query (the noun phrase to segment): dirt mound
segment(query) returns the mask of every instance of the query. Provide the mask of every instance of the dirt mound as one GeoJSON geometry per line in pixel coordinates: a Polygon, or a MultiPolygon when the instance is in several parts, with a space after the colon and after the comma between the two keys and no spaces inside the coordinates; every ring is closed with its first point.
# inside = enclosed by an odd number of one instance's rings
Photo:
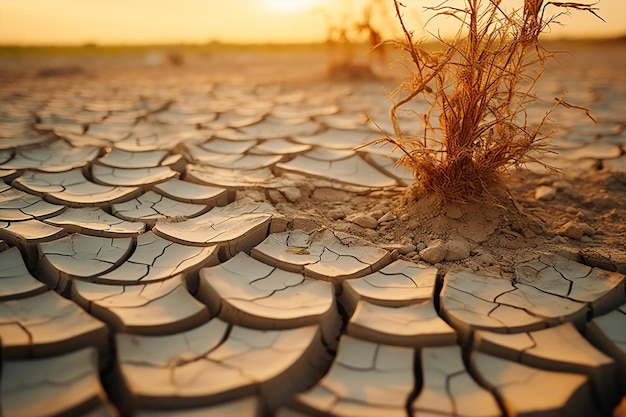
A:
{"type": "Polygon", "coordinates": [[[454,267],[462,267],[488,274],[505,275],[513,273],[515,265],[541,253],[555,253],[573,260],[615,271],[626,272],[626,175],[602,170],[581,175],[559,176],[540,175],[529,172],[512,173],[505,181],[510,192],[493,190],[492,194],[482,200],[461,204],[448,202],[436,195],[418,197],[414,188],[400,188],[356,194],[334,189],[316,189],[312,192],[303,192],[300,199],[291,202],[271,201],[290,220],[290,228],[314,229],[324,227],[356,235],[377,245],[398,248],[402,257],[417,262],[435,263],[443,273],[454,267]],[[454,247],[456,254],[447,256],[444,249],[439,250],[439,257],[425,257],[424,249],[439,245],[454,247]],[[536,190],[540,187],[554,187],[554,197],[547,200],[537,199],[536,190]],[[572,237],[562,230],[569,222],[581,228],[581,235],[572,237]]]}

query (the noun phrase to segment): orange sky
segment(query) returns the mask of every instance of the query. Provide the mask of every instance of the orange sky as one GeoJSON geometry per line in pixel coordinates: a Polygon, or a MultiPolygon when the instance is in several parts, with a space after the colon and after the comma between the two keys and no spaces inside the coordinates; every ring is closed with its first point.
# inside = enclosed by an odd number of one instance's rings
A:
{"type": "MultiPolygon", "coordinates": [[[[353,16],[361,16],[363,6],[368,0],[86,0],[0,0],[0,44],[84,44],[90,42],[101,44],[185,43],[202,43],[213,40],[240,43],[291,42],[314,42],[325,40],[328,25],[324,12],[336,22],[341,20],[347,2],[353,16]]],[[[598,6],[606,23],[597,20],[587,13],[575,13],[573,17],[563,18],[567,28],[553,27],[552,37],[594,37],[617,36],[626,34],[626,0],[602,0],[598,6]]],[[[411,10],[420,11],[423,4],[438,4],[441,0],[402,0],[411,10]]],[[[446,29],[446,23],[443,19],[430,27],[431,31],[441,28],[446,29]]],[[[407,12],[407,16],[414,16],[416,12],[407,12]]],[[[390,5],[392,0],[384,0],[390,5]]]]}

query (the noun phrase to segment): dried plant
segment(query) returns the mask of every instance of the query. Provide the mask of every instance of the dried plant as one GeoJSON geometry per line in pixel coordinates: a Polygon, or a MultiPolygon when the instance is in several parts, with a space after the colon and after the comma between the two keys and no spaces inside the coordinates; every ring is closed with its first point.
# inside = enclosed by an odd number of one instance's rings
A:
{"type": "Polygon", "coordinates": [[[345,78],[352,79],[376,77],[372,68],[374,57],[378,58],[382,63],[385,59],[385,52],[380,31],[373,24],[374,16],[386,16],[386,9],[382,0],[370,0],[364,5],[362,20],[358,21],[351,18],[347,11],[351,5],[349,1],[343,0],[343,5],[346,12],[340,24],[332,25],[329,15],[325,15],[328,25],[328,31],[326,43],[328,47],[329,57],[328,74],[333,78],[345,78]],[[358,58],[360,45],[364,39],[370,50],[367,62],[359,62],[358,58]]]}
{"type": "Polygon", "coordinates": [[[440,5],[428,8],[437,16],[449,16],[461,23],[458,33],[452,39],[436,36],[441,47],[435,51],[426,47],[425,41],[416,41],[405,25],[401,8],[405,7],[398,0],[394,0],[395,10],[405,39],[394,42],[408,54],[409,59],[404,63],[413,75],[392,94],[393,98],[403,94],[391,107],[390,114],[394,137],[388,136],[376,142],[392,143],[402,154],[398,164],[412,169],[417,184],[423,193],[438,193],[447,201],[467,201],[477,199],[492,186],[501,182],[502,175],[507,169],[535,161],[534,155],[545,148],[545,139],[550,135],[549,114],[560,105],[572,106],[559,97],[541,120],[533,121],[528,119],[527,107],[536,100],[533,90],[544,69],[546,59],[551,57],[539,41],[539,37],[560,14],[547,17],[546,8],[555,7],[566,12],[572,8],[596,14],[596,9],[590,4],[536,0],[525,0],[522,8],[503,10],[505,0],[464,0],[464,8],[453,7],[445,0],[440,5]],[[403,133],[398,115],[403,105],[421,96],[428,102],[428,112],[417,114],[424,122],[423,132],[410,136],[403,133]]]}

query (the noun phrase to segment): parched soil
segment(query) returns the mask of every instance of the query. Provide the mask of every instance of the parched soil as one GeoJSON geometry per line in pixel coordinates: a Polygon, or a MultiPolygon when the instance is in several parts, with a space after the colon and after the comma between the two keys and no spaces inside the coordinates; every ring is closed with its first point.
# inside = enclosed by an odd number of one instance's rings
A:
{"type": "Polygon", "coordinates": [[[402,257],[415,261],[423,261],[419,252],[438,240],[445,242],[461,240],[467,242],[471,249],[470,256],[460,261],[443,261],[437,265],[443,274],[451,267],[464,267],[487,274],[506,276],[514,271],[515,265],[539,253],[550,252],[581,262],[613,271],[626,272],[626,174],[617,172],[594,171],[577,176],[540,175],[525,171],[512,173],[505,180],[510,192],[501,192],[482,201],[463,204],[447,202],[435,195],[419,198],[411,187],[371,192],[360,196],[340,190],[318,189],[294,203],[276,203],[277,209],[291,219],[296,219],[297,227],[312,228],[324,227],[353,234],[379,245],[397,244],[402,257]],[[364,228],[344,219],[334,219],[328,216],[339,208],[348,216],[354,213],[371,214],[375,219],[391,212],[393,221],[381,222],[376,228],[364,228]],[[535,196],[536,189],[541,186],[552,186],[557,190],[556,196],[548,201],[537,200],[535,196]],[[584,229],[582,237],[569,237],[563,227],[570,222],[584,229]]]}

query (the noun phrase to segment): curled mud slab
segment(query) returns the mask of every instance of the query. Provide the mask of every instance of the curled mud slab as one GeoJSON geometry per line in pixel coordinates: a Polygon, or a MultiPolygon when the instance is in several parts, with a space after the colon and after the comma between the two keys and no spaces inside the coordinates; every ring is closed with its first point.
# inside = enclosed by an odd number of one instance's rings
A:
{"type": "MultiPolygon", "coordinates": [[[[602,64],[590,50],[581,50],[584,58],[568,68],[568,78],[558,69],[549,67],[539,97],[551,101],[555,91],[575,88],[598,112],[598,125],[588,126],[564,112],[558,115],[561,128],[547,161],[568,171],[563,177],[547,174],[534,165],[504,178],[512,194],[463,205],[446,203],[436,196],[417,199],[409,186],[412,176],[392,163],[399,155],[386,147],[353,148],[388,131],[387,111],[389,104],[380,81],[336,82],[310,77],[321,61],[300,64],[291,56],[242,58],[255,64],[202,59],[183,68],[148,68],[130,58],[116,58],[119,68],[105,71],[87,62],[84,71],[51,78],[36,78],[34,69],[17,72],[15,62],[0,72],[0,413],[7,416],[88,415],[111,416],[456,416],[587,416],[626,415],[618,408],[626,387],[626,171],[626,80],[618,65],[602,64]],[[595,62],[593,79],[587,76],[587,62],[595,62]]],[[[407,130],[420,127],[407,118],[407,130]]]]}

